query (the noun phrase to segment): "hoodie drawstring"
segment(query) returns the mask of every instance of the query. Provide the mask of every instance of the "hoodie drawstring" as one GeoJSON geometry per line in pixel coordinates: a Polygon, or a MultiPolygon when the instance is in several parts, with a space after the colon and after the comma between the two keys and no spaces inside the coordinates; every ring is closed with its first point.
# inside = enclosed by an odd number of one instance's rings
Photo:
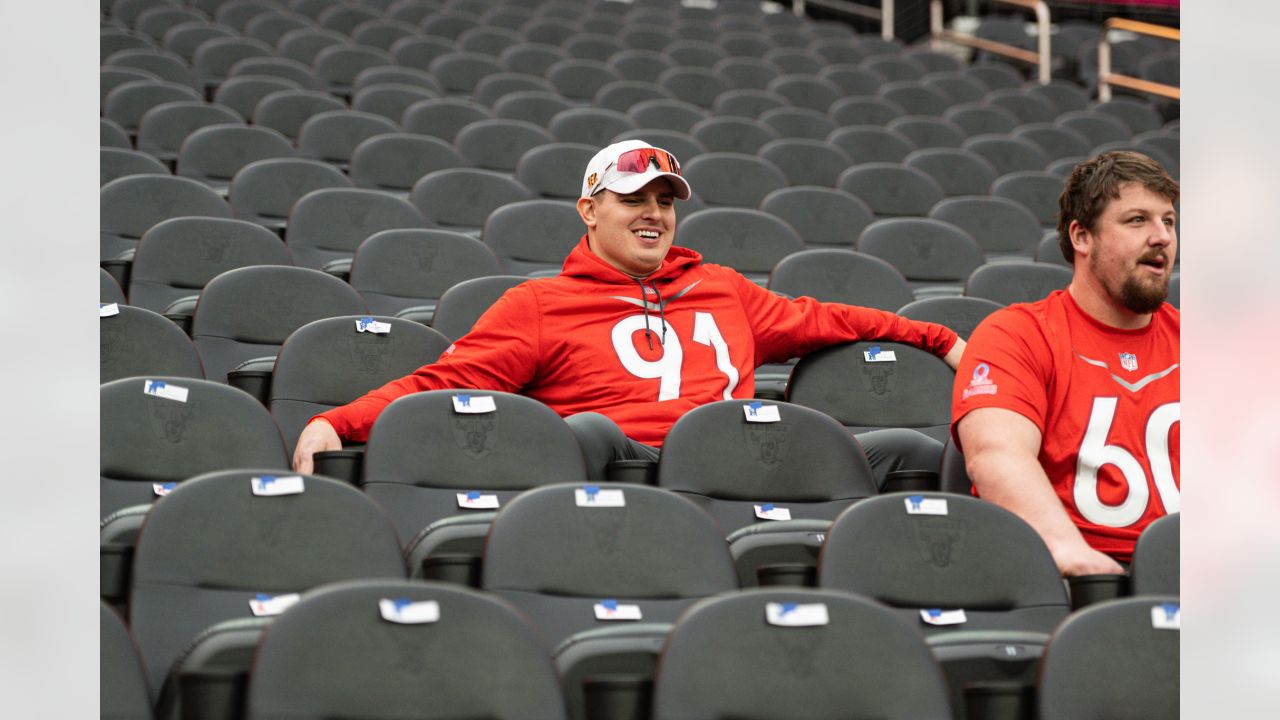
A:
{"type": "MultiPolygon", "coordinates": [[[[649,322],[649,304],[645,292],[646,287],[642,279],[635,279],[641,288],[641,293],[642,307],[644,311],[646,339],[650,350],[653,349],[651,333],[649,322]]],[[[662,323],[660,341],[660,345],[665,346],[665,333],[667,325],[665,319],[665,303],[655,283],[651,281],[648,287],[652,290],[657,298],[660,315],[660,320],[662,323]]]]}

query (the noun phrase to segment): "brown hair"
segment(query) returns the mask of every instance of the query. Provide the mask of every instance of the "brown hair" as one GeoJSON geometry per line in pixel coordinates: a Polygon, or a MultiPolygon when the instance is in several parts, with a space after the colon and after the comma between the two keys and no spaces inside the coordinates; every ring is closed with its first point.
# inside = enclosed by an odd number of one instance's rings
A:
{"type": "Polygon", "coordinates": [[[1059,213],[1057,223],[1059,247],[1068,263],[1074,263],[1074,252],[1068,228],[1073,220],[1092,231],[1107,203],[1119,197],[1121,184],[1135,182],[1176,204],[1179,197],[1179,186],[1155,160],[1141,153],[1129,151],[1110,151],[1089,159],[1076,166],[1067,180],[1059,199],[1059,213]]]}

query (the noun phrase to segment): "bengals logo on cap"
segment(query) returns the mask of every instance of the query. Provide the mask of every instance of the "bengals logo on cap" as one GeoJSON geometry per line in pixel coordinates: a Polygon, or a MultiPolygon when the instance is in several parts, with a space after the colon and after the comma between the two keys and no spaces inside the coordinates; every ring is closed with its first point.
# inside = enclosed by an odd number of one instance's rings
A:
{"type": "Polygon", "coordinates": [[[595,173],[593,173],[589,176],[587,181],[589,188],[593,188],[596,184],[598,180],[598,175],[595,173]]]}

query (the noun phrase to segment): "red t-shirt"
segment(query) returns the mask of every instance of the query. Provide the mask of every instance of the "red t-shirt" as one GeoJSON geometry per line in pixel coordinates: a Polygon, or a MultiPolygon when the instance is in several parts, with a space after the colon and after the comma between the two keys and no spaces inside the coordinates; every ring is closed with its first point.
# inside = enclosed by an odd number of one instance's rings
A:
{"type": "Polygon", "coordinates": [[[1155,312],[1147,328],[1125,331],[1104,325],[1083,312],[1065,289],[1035,303],[1017,304],[992,314],[974,331],[957,372],[953,393],[952,436],[959,447],[957,425],[969,411],[984,407],[1006,408],[1029,418],[1040,430],[1043,437],[1038,459],[1073,521],[1092,547],[1123,562],[1129,561],[1138,535],[1151,521],[1180,509],[1179,428],[1180,424],[1179,311],[1166,303],[1155,312]]]}
{"type": "Polygon", "coordinates": [[[562,416],[591,411],[609,416],[631,439],[659,447],[674,422],[691,409],[713,401],[754,396],[753,370],[763,363],[780,362],[838,342],[875,339],[908,343],[943,357],[955,343],[957,335],[942,325],[909,320],[888,312],[804,298],[788,300],[750,282],[732,269],[702,262],[699,253],[674,246],[660,268],[641,285],[591,253],[584,235],[558,277],[528,281],[506,292],[439,360],[321,416],[330,422],[344,440],[363,441],[381,410],[394,399],[416,391],[458,388],[519,392],[545,403],[562,416]]]}

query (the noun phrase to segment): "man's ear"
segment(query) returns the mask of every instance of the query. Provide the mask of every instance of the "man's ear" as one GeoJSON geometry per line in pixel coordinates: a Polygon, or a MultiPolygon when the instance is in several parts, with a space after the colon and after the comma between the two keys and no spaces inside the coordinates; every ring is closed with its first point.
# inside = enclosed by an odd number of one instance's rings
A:
{"type": "Polygon", "coordinates": [[[1069,226],[1068,232],[1074,252],[1087,257],[1091,252],[1093,237],[1091,232],[1077,220],[1073,220],[1069,226]]]}
{"type": "Polygon", "coordinates": [[[586,226],[590,229],[594,229],[596,222],[596,213],[595,200],[592,198],[579,198],[576,204],[577,211],[586,226]]]}

